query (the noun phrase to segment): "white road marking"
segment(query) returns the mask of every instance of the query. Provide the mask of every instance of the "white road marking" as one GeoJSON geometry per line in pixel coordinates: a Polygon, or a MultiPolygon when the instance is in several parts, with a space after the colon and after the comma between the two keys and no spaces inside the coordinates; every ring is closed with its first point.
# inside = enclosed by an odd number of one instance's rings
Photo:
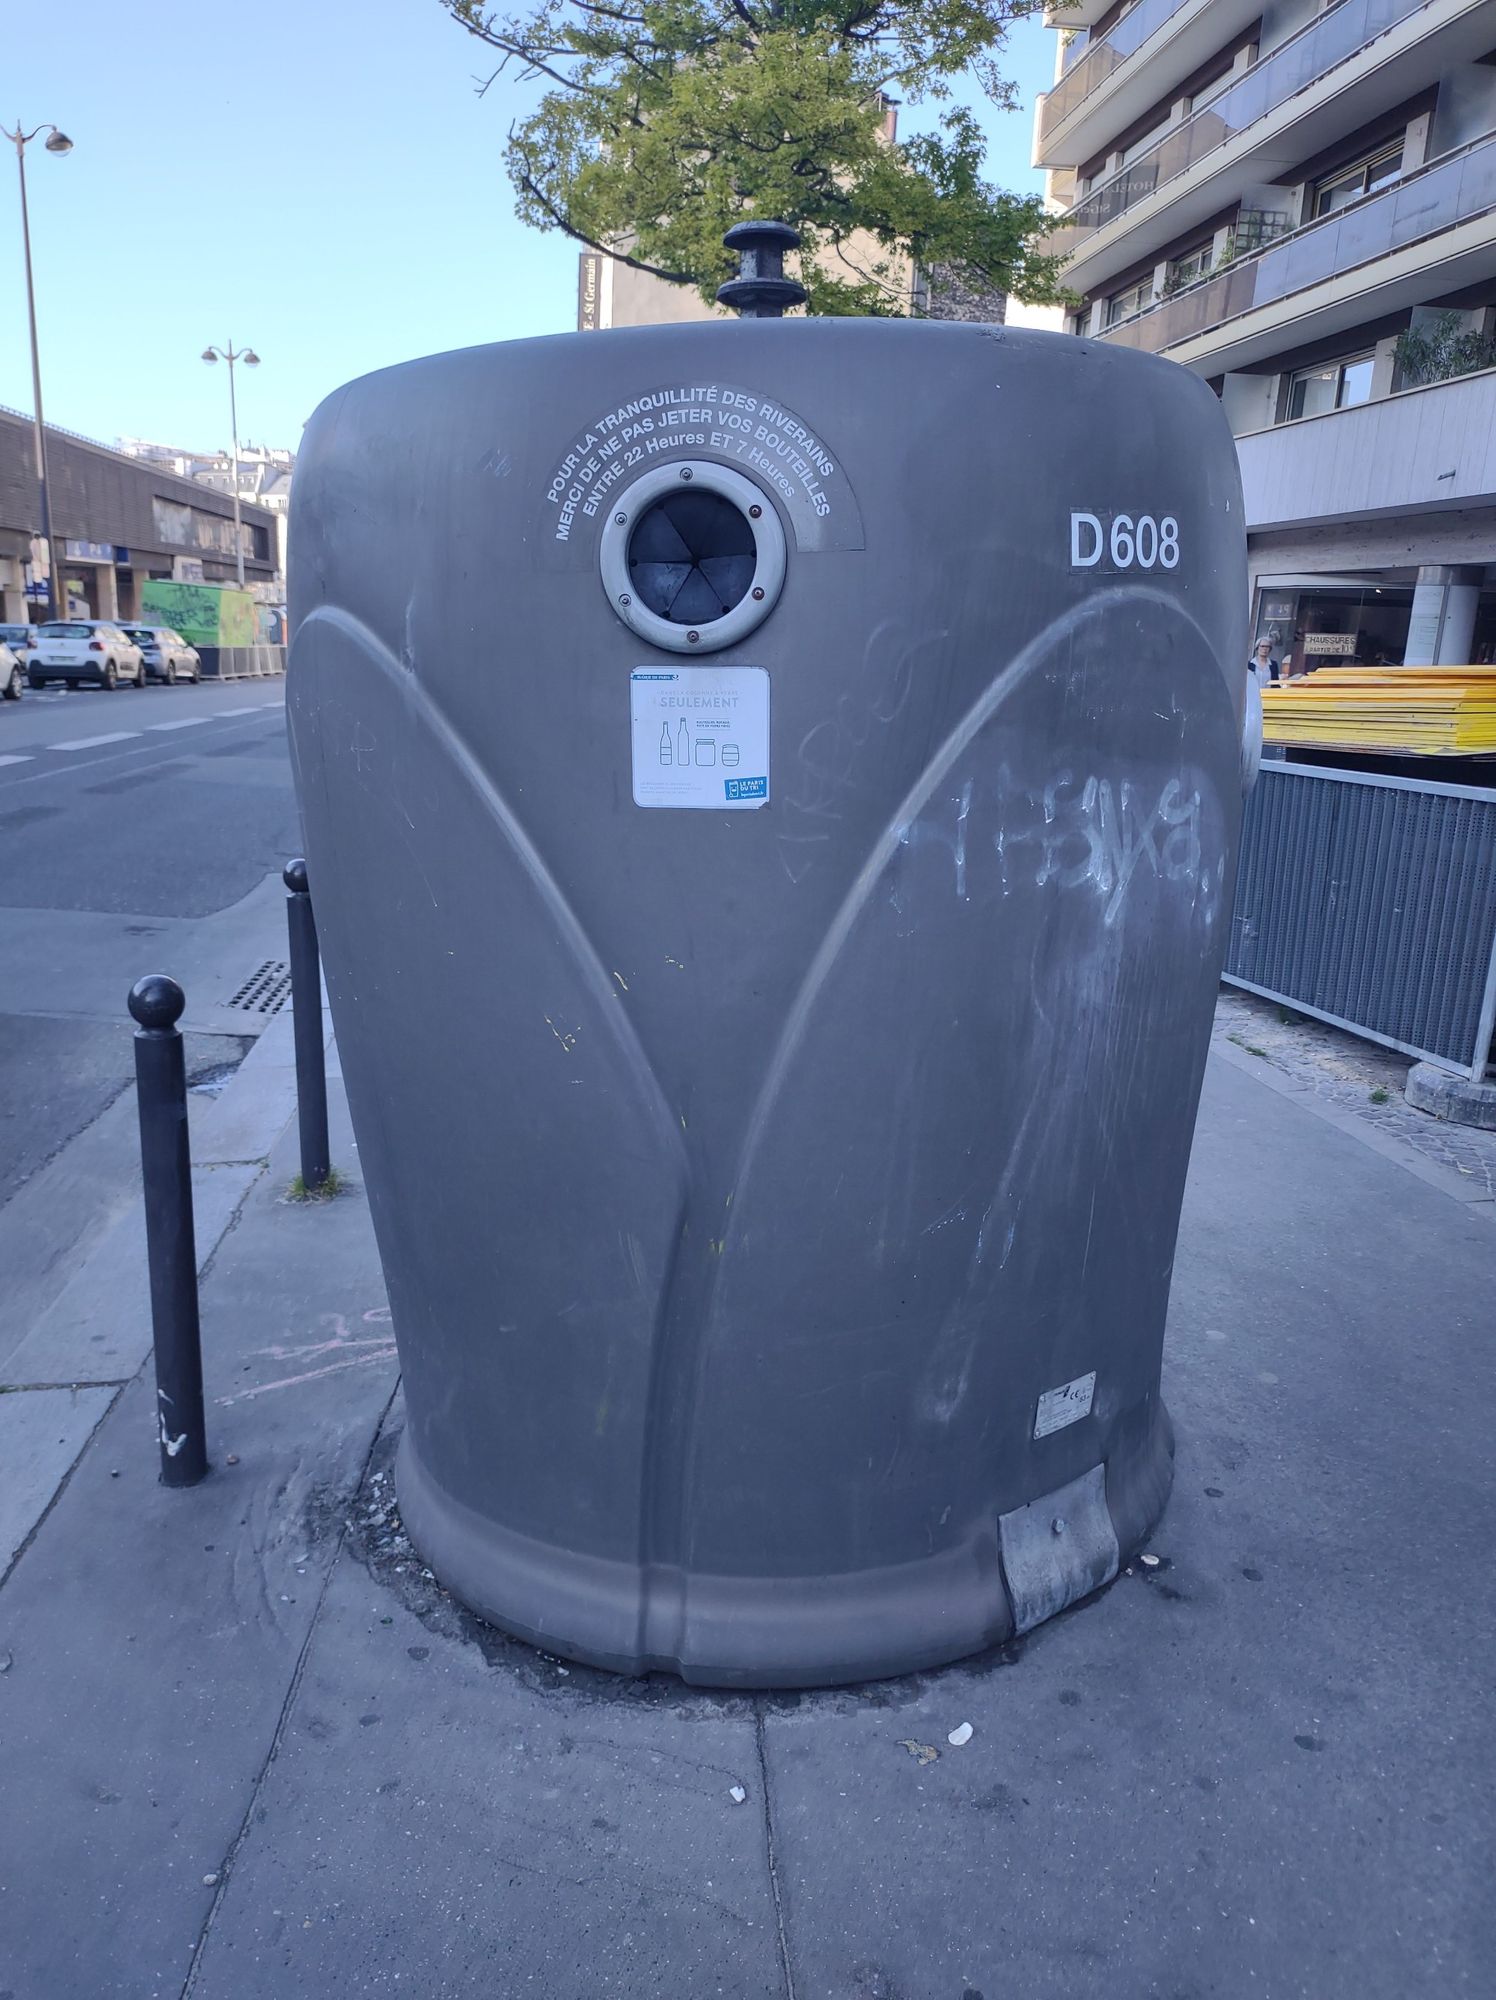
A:
{"type": "Polygon", "coordinates": [[[249,707],[243,707],[217,712],[218,718],[240,717],[258,713],[262,704],[249,707]]]}
{"type": "Polygon", "coordinates": [[[168,721],[152,725],[146,725],[149,730],[161,731],[178,730],[185,727],[197,726],[208,722],[215,718],[208,716],[193,716],[168,721]]]}
{"type": "Polygon", "coordinates": [[[92,737],[53,744],[45,747],[58,752],[70,752],[84,750],[133,739],[139,736],[139,730],[107,733],[92,737]]]}
{"type": "Polygon", "coordinates": [[[0,766],[7,766],[21,763],[32,760],[30,754],[5,754],[0,756],[0,766]]]}

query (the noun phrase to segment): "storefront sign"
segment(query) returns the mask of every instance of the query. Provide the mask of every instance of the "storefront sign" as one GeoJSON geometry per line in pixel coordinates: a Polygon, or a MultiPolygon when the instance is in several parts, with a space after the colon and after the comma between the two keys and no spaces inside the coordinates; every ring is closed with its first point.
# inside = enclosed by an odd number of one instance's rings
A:
{"type": "Polygon", "coordinates": [[[115,546],[86,540],[67,539],[64,543],[65,556],[70,560],[113,565],[116,559],[115,546]]]}
{"type": "Polygon", "coordinates": [[[1358,634],[1312,633],[1304,636],[1302,642],[1303,650],[1306,655],[1353,657],[1357,649],[1358,634]]]}

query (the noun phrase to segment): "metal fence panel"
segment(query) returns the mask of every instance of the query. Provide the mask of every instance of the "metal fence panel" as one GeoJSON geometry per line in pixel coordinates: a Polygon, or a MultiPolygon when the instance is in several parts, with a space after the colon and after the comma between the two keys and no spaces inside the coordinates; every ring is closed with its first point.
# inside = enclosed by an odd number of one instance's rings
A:
{"type": "Polygon", "coordinates": [[[1479,1077],[1488,1057],[1496,992],[1496,792],[1268,762],[1247,802],[1226,980],[1420,1057],[1479,1077]]]}

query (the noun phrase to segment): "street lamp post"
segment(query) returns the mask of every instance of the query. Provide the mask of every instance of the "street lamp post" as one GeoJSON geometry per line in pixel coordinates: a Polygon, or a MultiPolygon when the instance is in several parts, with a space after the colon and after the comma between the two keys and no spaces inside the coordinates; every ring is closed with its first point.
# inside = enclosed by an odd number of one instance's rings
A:
{"type": "Polygon", "coordinates": [[[242,590],[245,584],[240,496],[238,483],[239,471],[239,448],[234,370],[237,361],[250,368],[259,365],[259,356],[251,348],[235,349],[231,341],[222,349],[210,345],[201,356],[204,363],[215,364],[220,358],[228,363],[231,410],[234,520],[235,528],[235,548],[238,586],[242,590]]]}
{"type": "Polygon", "coordinates": [[[33,385],[35,467],[39,491],[41,536],[47,550],[46,617],[51,620],[67,609],[56,604],[58,561],[53,542],[42,400],[25,167],[25,147],[44,130],[48,135],[44,143],[47,151],[60,155],[72,150],[72,141],[55,126],[40,125],[29,132],[22,132],[19,120],[14,131],[0,127],[0,134],[15,145],[19,177],[33,385]]]}

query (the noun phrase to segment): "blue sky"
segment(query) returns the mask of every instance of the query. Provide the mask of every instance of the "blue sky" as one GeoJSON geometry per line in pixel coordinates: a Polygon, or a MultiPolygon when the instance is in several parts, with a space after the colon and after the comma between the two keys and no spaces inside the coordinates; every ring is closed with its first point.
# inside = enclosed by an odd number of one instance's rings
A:
{"type": "MultiPolygon", "coordinates": [[[[480,101],[472,87],[485,53],[430,0],[245,0],[241,7],[158,0],[131,9],[113,0],[73,0],[63,20],[36,8],[28,30],[7,35],[0,124],[57,122],[76,144],[62,159],[33,146],[27,155],[47,419],[104,441],[132,434],[208,450],[228,443],[226,383],[197,358],[209,342],[253,345],[263,362],[241,385],[241,437],[292,446],[317,402],[342,381],[401,359],[484,341],[567,330],[575,323],[576,245],[518,224],[501,162],[506,129],[534,91],[502,82],[480,101]]],[[[1009,116],[987,109],[990,177],[1020,192],[1040,184],[1029,166],[1032,98],[1052,77],[1054,36],[1033,21],[1014,31],[1006,71],[1022,86],[1025,110],[1009,116]]],[[[13,309],[0,317],[0,404],[31,410],[15,156],[0,148],[0,268],[13,309]]]]}

